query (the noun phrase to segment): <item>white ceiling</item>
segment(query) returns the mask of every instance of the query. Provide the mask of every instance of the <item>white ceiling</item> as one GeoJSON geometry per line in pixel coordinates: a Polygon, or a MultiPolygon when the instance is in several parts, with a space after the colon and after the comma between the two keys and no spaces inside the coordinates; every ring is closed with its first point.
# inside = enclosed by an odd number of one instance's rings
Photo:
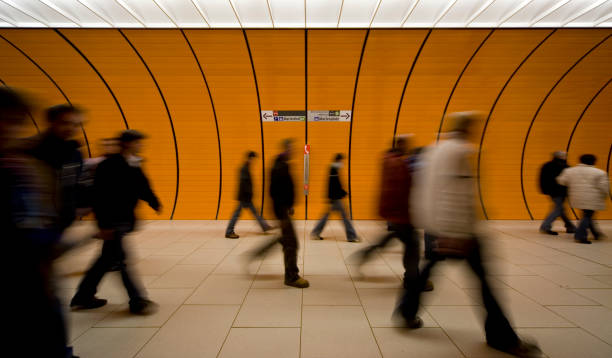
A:
{"type": "Polygon", "coordinates": [[[96,28],[112,27],[159,28],[357,28],[482,27],[612,27],[612,0],[0,0],[0,27],[73,27],[96,28]]]}

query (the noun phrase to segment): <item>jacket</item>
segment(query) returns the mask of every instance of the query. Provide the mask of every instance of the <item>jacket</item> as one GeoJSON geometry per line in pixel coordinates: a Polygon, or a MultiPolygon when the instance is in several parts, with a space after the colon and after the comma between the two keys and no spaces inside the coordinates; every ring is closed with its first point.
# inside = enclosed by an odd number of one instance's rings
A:
{"type": "Polygon", "coordinates": [[[133,229],[135,222],[135,210],[138,200],[145,200],[154,211],[159,209],[159,200],[153,192],[148,180],[139,166],[131,166],[121,154],[116,154],[110,156],[97,166],[94,181],[94,187],[93,210],[100,228],[105,229],[127,228],[128,231],[133,229]]]}
{"type": "Polygon", "coordinates": [[[273,202],[274,212],[277,218],[282,219],[287,217],[289,209],[293,207],[295,198],[294,183],[290,173],[287,155],[283,153],[276,158],[271,172],[270,193],[273,202]]]}
{"type": "Polygon", "coordinates": [[[248,162],[241,167],[240,172],[240,180],[238,194],[238,200],[241,202],[251,202],[253,197],[253,188],[251,176],[248,162]]]}
{"type": "Polygon", "coordinates": [[[396,224],[410,224],[410,200],[411,176],[409,164],[402,155],[394,151],[390,151],[384,155],[379,205],[379,215],[387,221],[396,224]]]}
{"type": "Polygon", "coordinates": [[[57,137],[49,131],[47,131],[26,140],[26,153],[43,162],[50,167],[53,173],[52,182],[53,191],[52,196],[53,204],[57,213],[57,220],[56,225],[61,231],[71,225],[76,218],[76,208],[88,206],[87,204],[82,202],[81,189],[80,181],[83,168],[83,158],[79,149],[81,144],[74,140],[64,140],[57,137]]]}
{"type": "Polygon", "coordinates": [[[606,201],[609,194],[609,180],[605,171],[599,169],[593,166],[584,164],[577,164],[579,165],[564,170],[556,179],[562,185],[569,187],[569,196],[572,207],[584,210],[604,210],[606,207],[606,201]]]}
{"type": "Polygon", "coordinates": [[[329,180],[328,187],[328,198],[331,200],[339,200],[345,197],[347,193],[342,187],[339,176],[339,172],[338,167],[332,164],[330,168],[329,180]]]}
{"type": "Polygon", "coordinates": [[[421,184],[422,196],[423,200],[421,201],[423,226],[425,230],[435,236],[453,238],[472,238],[476,233],[477,216],[475,206],[476,194],[474,172],[469,158],[475,149],[465,140],[455,135],[441,142],[436,146],[427,151],[424,158],[423,174],[421,184]]]}
{"type": "Polygon", "coordinates": [[[559,184],[556,179],[561,172],[565,169],[569,167],[566,161],[561,159],[553,159],[543,165],[540,171],[540,175],[539,179],[540,185],[540,189],[543,194],[548,195],[552,197],[567,197],[567,188],[564,186],[559,184]]]}

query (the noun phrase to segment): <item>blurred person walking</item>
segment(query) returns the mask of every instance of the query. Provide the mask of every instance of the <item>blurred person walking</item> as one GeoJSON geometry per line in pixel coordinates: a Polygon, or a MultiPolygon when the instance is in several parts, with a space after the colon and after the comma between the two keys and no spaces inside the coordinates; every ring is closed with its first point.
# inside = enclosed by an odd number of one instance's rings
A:
{"type": "Polygon", "coordinates": [[[564,169],[557,178],[558,183],[569,188],[570,202],[573,208],[581,209],[583,214],[575,234],[575,241],[580,243],[587,244],[591,243],[587,238],[589,228],[596,240],[600,239],[603,235],[596,227],[593,221],[594,211],[605,210],[606,206],[606,201],[609,194],[609,179],[606,172],[595,167],[596,157],[591,154],[585,154],[580,157],[580,164],[570,168],[564,169]]]}
{"type": "Polygon", "coordinates": [[[297,251],[299,246],[295,231],[291,217],[294,211],[293,207],[295,199],[295,193],[294,182],[290,172],[289,160],[291,159],[294,151],[293,139],[285,139],[282,143],[283,152],[276,157],[271,173],[270,194],[272,198],[274,213],[280,223],[281,233],[280,237],[272,240],[255,250],[251,259],[261,258],[273,247],[278,243],[281,243],[284,256],[285,274],[284,285],[300,288],[305,288],[309,287],[309,282],[303,278],[299,276],[299,269],[297,265],[297,251]]]}
{"type": "Polygon", "coordinates": [[[328,220],[330,214],[333,210],[339,212],[342,217],[346,235],[348,242],[359,242],[357,235],[343,205],[342,200],[348,193],[343,189],[339,176],[339,171],[343,166],[344,155],[340,153],[335,155],[334,160],[330,166],[328,185],[328,199],[330,200],[330,204],[325,214],[319,221],[311,233],[311,237],[314,239],[323,240],[323,237],[320,236],[328,220]]]}
{"type": "Polygon", "coordinates": [[[539,180],[541,192],[550,197],[553,204],[553,211],[545,218],[540,227],[540,232],[551,235],[558,235],[558,232],[552,230],[552,225],[555,220],[560,217],[563,221],[565,225],[567,233],[574,233],[576,228],[567,216],[565,210],[564,203],[567,196],[567,188],[558,183],[556,179],[563,170],[569,167],[567,163],[567,153],[563,151],[557,151],[553,153],[553,159],[545,164],[541,167],[539,180]]]}
{"type": "Polygon", "coordinates": [[[239,235],[234,232],[234,228],[242,210],[243,209],[249,209],[256,219],[263,231],[266,232],[272,229],[272,228],[260,215],[255,208],[252,201],[253,195],[253,186],[250,171],[250,166],[252,162],[258,156],[254,151],[249,151],[246,156],[246,160],[240,170],[240,178],[238,194],[238,198],[239,203],[237,208],[234,212],[226,230],[225,237],[231,239],[238,239],[239,235]]]}
{"type": "Polygon", "coordinates": [[[98,285],[105,274],[114,269],[117,264],[125,287],[129,296],[129,310],[135,314],[150,314],[155,310],[156,304],[146,298],[142,289],[136,282],[128,270],[126,262],[126,254],[123,244],[124,237],[134,230],[136,221],[135,209],[139,200],[146,201],[150,207],[160,213],[161,206],[140,166],[139,154],[142,148],[142,140],[146,137],[141,133],[134,130],[125,130],[119,135],[120,153],[112,155],[98,165],[95,176],[93,208],[100,230],[100,236],[104,240],[100,256],[87,272],[70,304],[75,309],[90,309],[100,307],[106,304],[106,300],[95,297],[98,285]]]}
{"type": "Polygon", "coordinates": [[[412,287],[405,290],[396,312],[401,314],[408,322],[413,322],[417,317],[420,301],[420,293],[433,268],[438,261],[438,255],[465,259],[480,281],[483,304],[486,310],[484,329],[488,345],[494,348],[519,357],[540,357],[541,352],[537,345],[521,340],[514,331],[495,297],[487,280],[486,271],[482,263],[482,245],[477,229],[478,224],[475,201],[476,197],[474,175],[470,157],[475,151],[469,141],[472,128],[477,117],[476,112],[453,113],[449,117],[452,122],[452,132],[436,146],[430,149],[425,156],[424,177],[422,183],[424,201],[422,202],[423,224],[426,232],[435,237],[436,255],[427,262],[416,282],[411,283],[412,287]]]}
{"type": "Polygon", "coordinates": [[[73,357],[72,348],[67,346],[67,336],[66,327],[60,302],[55,293],[53,282],[53,248],[61,238],[61,232],[57,226],[57,215],[50,195],[55,183],[52,171],[41,162],[24,153],[23,143],[18,139],[30,109],[30,105],[22,96],[10,89],[0,87],[0,229],[2,233],[5,257],[2,261],[2,271],[6,273],[6,293],[2,301],[8,312],[4,321],[7,329],[3,334],[6,342],[2,351],[7,355],[11,352],[15,352],[12,356],[63,358],[73,357]]]}

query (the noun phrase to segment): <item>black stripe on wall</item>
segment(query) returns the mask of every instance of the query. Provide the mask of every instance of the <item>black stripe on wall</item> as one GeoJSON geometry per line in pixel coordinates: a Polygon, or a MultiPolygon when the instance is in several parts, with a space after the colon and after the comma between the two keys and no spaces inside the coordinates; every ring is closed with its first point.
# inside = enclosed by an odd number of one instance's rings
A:
{"type": "MultiPolygon", "coordinates": [[[[304,50],[305,64],[305,74],[304,72],[305,80],[305,111],[306,115],[305,122],[305,145],[309,144],[308,143],[308,29],[304,29],[304,42],[305,46],[304,50]]],[[[305,220],[308,220],[308,194],[305,197],[305,220]]]]}
{"type": "Polygon", "coordinates": [[[496,30],[492,29],[482,41],[471,56],[463,68],[458,77],[453,87],[445,105],[442,116],[437,133],[436,142],[438,142],[440,137],[441,132],[445,118],[450,102],[455,91],[462,77],[469,66],[479,51],[494,32],[496,30]]]}
{"type": "MultiPolygon", "coordinates": [[[[610,162],[612,158],[612,145],[611,143],[608,155],[607,162],[606,171],[608,175],[608,179],[610,176],[610,162]]],[[[611,201],[612,199],[612,191],[609,190],[609,194],[611,201]]]]}
{"type": "MultiPolygon", "coordinates": [[[[13,47],[29,60],[33,64],[48,78],[61,94],[67,102],[68,104],[73,105],[67,96],[61,88],[53,78],[35,61],[27,54],[21,49],[2,35],[0,37],[13,47]]],[[[89,142],[84,128],[81,123],[80,127],[83,134],[87,149],[88,155],[91,159],[91,152],[89,142]]]]}
{"type": "Polygon", "coordinates": [[[391,147],[394,147],[395,143],[395,138],[397,134],[398,121],[399,121],[402,105],[405,94],[406,89],[414,69],[416,64],[423,49],[428,39],[432,32],[432,29],[429,29],[416,54],[406,78],[400,98],[397,111],[395,122],[393,135],[392,140],[391,147]]]}
{"type": "Polygon", "coordinates": [[[260,96],[254,63],[250,46],[247,35],[245,29],[242,30],[248,52],[251,64],[254,81],[257,96],[258,110],[259,108],[258,116],[260,125],[261,141],[261,147],[262,169],[262,189],[261,202],[260,215],[263,215],[265,194],[265,164],[264,141],[264,136],[263,125],[261,117],[261,105],[260,96]]]}
{"type": "Polygon", "coordinates": [[[212,95],[205,75],[200,62],[191,44],[183,30],[184,29],[180,29],[181,32],[192,53],[197,64],[205,84],[207,90],[211,105],[215,123],[217,138],[218,147],[219,169],[219,179],[218,200],[216,212],[215,216],[215,220],[217,220],[219,211],[221,198],[222,188],[222,154],[221,149],[219,129],[217,116],[215,107],[212,95]]]}
{"type": "Polygon", "coordinates": [[[479,199],[485,219],[489,219],[484,203],[480,178],[481,178],[481,160],[482,148],[489,122],[499,100],[510,82],[511,82],[515,75],[520,69],[545,41],[553,35],[557,31],[554,29],[541,41],[539,42],[519,64],[509,77],[501,89],[493,103],[485,121],[479,144],[479,147],[477,159],[477,183],[479,199]]]}
{"type": "Polygon", "coordinates": [[[175,194],[174,201],[170,217],[171,221],[173,218],[176,207],[179,191],[179,184],[180,176],[178,147],[177,142],[176,135],[171,114],[165,98],[161,89],[152,72],[142,56],[121,29],[117,29],[139,58],[146,69],[147,70],[157,89],[163,102],[165,108],[169,119],[174,145],[175,152],[176,170],[176,181],[175,194]]]}
{"type": "Polygon", "coordinates": [[[354,109],[356,98],[356,94],[358,86],[359,76],[364,55],[370,31],[370,29],[367,29],[364,39],[355,80],[355,83],[352,101],[351,110],[351,117],[349,133],[348,161],[348,183],[349,209],[349,213],[351,220],[353,219],[352,204],[351,175],[351,169],[352,145],[352,132],[353,124],[355,117],[354,109]]]}
{"type": "Polygon", "coordinates": [[[521,190],[525,206],[532,221],[534,219],[529,207],[526,197],[524,189],[524,164],[525,152],[527,144],[533,125],[545,103],[550,96],[556,88],[569,73],[585,58],[602,44],[609,38],[612,36],[612,34],[607,36],[602,40],[595,45],[575,62],[557,81],[552,87],[543,99],[537,109],[531,121],[526,134],[525,137],[522,150],[521,157],[520,176],[521,190]]]}
{"type": "Polygon", "coordinates": [[[55,32],[67,42],[90,66],[102,81],[113,98],[119,110],[123,120],[126,129],[130,129],[128,123],[122,108],[117,98],[109,85],[101,74],[93,64],[76,45],[65,36],[59,29],[55,29],[55,32]]]}

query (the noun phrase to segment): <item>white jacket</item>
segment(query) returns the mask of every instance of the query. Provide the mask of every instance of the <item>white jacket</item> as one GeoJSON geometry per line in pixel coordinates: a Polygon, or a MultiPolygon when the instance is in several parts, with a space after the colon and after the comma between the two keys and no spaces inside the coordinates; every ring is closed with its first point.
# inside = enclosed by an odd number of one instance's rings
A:
{"type": "Polygon", "coordinates": [[[562,185],[567,186],[569,191],[569,197],[572,207],[584,210],[605,210],[606,206],[606,201],[609,194],[609,181],[606,172],[590,165],[583,164],[579,164],[573,167],[564,169],[557,178],[557,182],[562,185]]]}
{"type": "Polygon", "coordinates": [[[469,157],[475,152],[473,146],[461,138],[451,138],[441,142],[426,152],[424,159],[425,160],[420,183],[420,196],[422,211],[419,218],[425,230],[437,236],[452,238],[466,238],[474,236],[476,232],[477,217],[475,207],[475,197],[476,193],[474,173],[469,157]]]}

